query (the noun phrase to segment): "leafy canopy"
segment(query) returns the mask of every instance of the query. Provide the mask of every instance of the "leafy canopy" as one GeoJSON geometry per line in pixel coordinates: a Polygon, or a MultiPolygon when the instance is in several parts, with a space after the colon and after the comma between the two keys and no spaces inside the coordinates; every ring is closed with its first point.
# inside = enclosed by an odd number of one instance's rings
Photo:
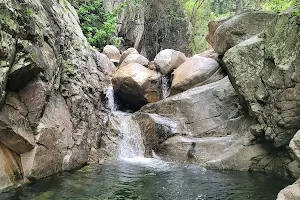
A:
{"type": "Polygon", "coordinates": [[[118,16],[120,12],[123,7],[123,5],[116,9],[111,12],[105,10],[103,3],[104,0],[90,0],[83,4],[79,7],[78,12],[79,17],[81,26],[84,34],[87,38],[88,42],[93,46],[100,49],[104,47],[108,43],[118,46],[120,42],[120,38],[114,35],[118,25],[118,16]]]}

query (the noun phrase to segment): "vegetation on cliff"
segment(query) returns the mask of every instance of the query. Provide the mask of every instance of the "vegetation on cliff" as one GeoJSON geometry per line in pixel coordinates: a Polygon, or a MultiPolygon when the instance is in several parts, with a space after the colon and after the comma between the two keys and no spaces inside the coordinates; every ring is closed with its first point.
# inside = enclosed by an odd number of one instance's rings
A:
{"type": "Polygon", "coordinates": [[[189,37],[190,44],[190,48],[194,53],[198,53],[203,51],[207,49],[208,45],[205,39],[208,31],[208,27],[207,26],[208,22],[212,21],[218,18],[226,17],[242,12],[246,10],[262,10],[267,11],[282,12],[292,7],[296,7],[295,12],[300,9],[299,4],[296,0],[225,0],[227,1],[221,0],[179,0],[187,12],[190,20],[191,25],[189,30],[190,32],[190,39],[189,37]]]}

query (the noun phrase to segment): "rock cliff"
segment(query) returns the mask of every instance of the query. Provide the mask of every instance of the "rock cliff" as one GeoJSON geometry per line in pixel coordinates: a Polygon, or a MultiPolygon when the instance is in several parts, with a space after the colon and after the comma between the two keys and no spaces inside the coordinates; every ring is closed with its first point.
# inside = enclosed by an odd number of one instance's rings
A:
{"type": "Polygon", "coordinates": [[[0,100],[1,104],[0,116],[1,130],[0,128],[1,150],[0,169],[0,188],[4,188],[24,179],[35,179],[48,176],[63,170],[70,170],[81,166],[88,162],[90,150],[99,148],[99,141],[105,133],[106,111],[104,104],[104,89],[108,83],[109,74],[115,70],[114,66],[105,55],[101,54],[90,47],[79,26],[76,11],[66,0],[46,0],[28,1],[5,0],[0,2],[0,64],[0,100]]]}

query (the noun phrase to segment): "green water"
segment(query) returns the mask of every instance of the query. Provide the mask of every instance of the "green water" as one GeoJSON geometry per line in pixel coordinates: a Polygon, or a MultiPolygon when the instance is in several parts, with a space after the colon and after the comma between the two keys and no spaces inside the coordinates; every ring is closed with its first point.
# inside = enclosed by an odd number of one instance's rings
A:
{"type": "Polygon", "coordinates": [[[223,200],[274,200],[280,190],[290,183],[290,182],[274,177],[258,173],[253,173],[226,171],[217,171],[209,170],[193,165],[182,165],[171,163],[166,163],[158,160],[150,159],[128,159],[125,161],[119,161],[115,163],[98,166],[88,166],[78,171],[66,173],[25,185],[19,188],[0,194],[0,199],[19,200],[106,200],[204,200],[208,199],[223,200]]]}

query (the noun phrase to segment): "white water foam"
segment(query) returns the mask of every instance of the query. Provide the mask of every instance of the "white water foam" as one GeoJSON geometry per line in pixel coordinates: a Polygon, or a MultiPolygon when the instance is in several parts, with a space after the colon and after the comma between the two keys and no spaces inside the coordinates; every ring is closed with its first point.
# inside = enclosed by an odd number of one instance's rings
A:
{"type": "Polygon", "coordinates": [[[168,90],[169,88],[168,82],[168,78],[164,76],[162,76],[162,81],[161,85],[162,89],[162,95],[163,99],[167,98],[169,94],[168,90]]]}
{"type": "Polygon", "coordinates": [[[116,129],[119,130],[120,135],[119,138],[119,158],[140,158],[144,157],[145,147],[144,147],[140,128],[136,121],[132,118],[132,114],[119,111],[116,111],[112,113],[112,122],[116,129]]]}
{"type": "Polygon", "coordinates": [[[108,88],[106,92],[107,103],[108,108],[112,111],[116,111],[118,107],[116,103],[115,104],[114,91],[112,86],[108,87],[108,88]]]}
{"type": "MultiPolygon", "coordinates": [[[[116,111],[118,107],[114,99],[114,91],[111,85],[107,90],[106,95],[108,102],[108,107],[111,111],[111,122],[114,127],[119,133],[119,156],[118,154],[119,159],[125,162],[135,165],[139,165],[161,171],[169,170],[173,166],[166,162],[162,160],[152,152],[153,158],[144,158],[145,149],[139,125],[135,119],[132,118],[133,114],[120,111],[116,111]]],[[[165,99],[168,95],[168,91],[167,78],[164,77],[163,92],[165,99]]]]}

